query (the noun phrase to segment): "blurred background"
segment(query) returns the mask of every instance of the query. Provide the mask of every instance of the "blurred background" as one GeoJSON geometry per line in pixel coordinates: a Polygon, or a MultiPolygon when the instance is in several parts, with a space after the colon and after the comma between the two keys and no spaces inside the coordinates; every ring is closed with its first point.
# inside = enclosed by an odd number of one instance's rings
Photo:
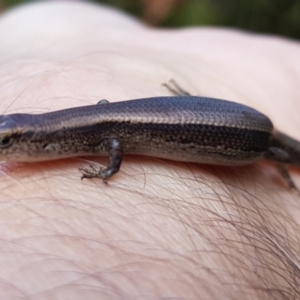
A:
{"type": "MultiPolygon", "coordinates": [[[[133,15],[145,22],[153,26],[162,27],[178,27],[202,25],[207,26],[217,26],[238,28],[254,32],[278,35],[296,39],[300,39],[300,0],[99,0],[92,2],[104,3],[116,7],[133,15]]],[[[30,2],[29,0],[0,0],[0,8],[2,11],[19,4],[30,2]]]]}

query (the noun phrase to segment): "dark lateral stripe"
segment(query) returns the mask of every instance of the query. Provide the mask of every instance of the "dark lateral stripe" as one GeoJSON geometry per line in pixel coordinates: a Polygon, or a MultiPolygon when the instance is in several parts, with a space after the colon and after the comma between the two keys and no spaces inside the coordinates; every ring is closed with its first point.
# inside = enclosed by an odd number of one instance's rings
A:
{"type": "Polygon", "coordinates": [[[26,135],[31,136],[38,141],[46,139],[48,143],[54,142],[57,143],[72,144],[76,143],[94,146],[98,145],[104,140],[112,138],[119,139],[123,145],[135,143],[138,149],[140,143],[144,145],[148,143],[152,143],[176,152],[176,147],[187,148],[215,148],[212,150],[223,152],[230,149],[238,151],[257,153],[265,152],[269,146],[270,132],[241,128],[237,128],[222,126],[194,124],[168,124],[146,123],[134,124],[127,122],[108,122],[95,124],[70,128],[66,128],[50,132],[44,132],[46,136],[34,136],[33,132],[27,132],[26,135]]]}
{"type": "Polygon", "coordinates": [[[157,140],[158,143],[167,144],[175,143],[183,145],[187,145],[192,144],[196,146],[209,147],[217,148],[219,146],[225,149],[232,149],[247,152],[264,152],[268,148],[271,134],[270,132],[241,128],[236,128],[221,126],[193,124],[159,124],[151,123],[131,124],[126,122],[122,123],[118,122],[108,122],[99,124],[99,128],[101,131],[105,131],[107,136],[120,137],[126,144],[126,137],[130,142],[131,136],[139,136],[141,140],[149,140],[147,141],[157,140]]]}

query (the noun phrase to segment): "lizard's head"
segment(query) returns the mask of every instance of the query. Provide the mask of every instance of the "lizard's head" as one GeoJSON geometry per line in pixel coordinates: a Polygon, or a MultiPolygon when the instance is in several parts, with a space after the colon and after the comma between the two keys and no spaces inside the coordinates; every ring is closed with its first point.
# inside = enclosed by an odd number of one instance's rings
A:
{"type": "Polygon", "coordinates": [[[18,133],[17,127],[16,124],[13,119],[9,115],[5,115],[0,117],[0,151],[6,151],[4,150],[8,148],[13,144],[14,138],[18,133]]]}
{"type": "Polygon", "coordinates": [[[30,120],[30,115],[22,114],[13,114],[11,115],[4,115],[0,116],[0,160],[5,161],[29,161],[33,159],[31,154],[35,151],[30,151],[30,147],[32,147],[30,141],[33,135],[33,132],[30,120]]]}

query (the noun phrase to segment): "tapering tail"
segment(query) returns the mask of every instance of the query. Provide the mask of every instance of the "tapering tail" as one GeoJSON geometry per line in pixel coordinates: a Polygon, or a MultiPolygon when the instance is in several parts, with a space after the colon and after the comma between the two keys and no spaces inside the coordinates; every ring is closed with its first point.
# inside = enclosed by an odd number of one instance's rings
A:
{"type": "MultiPolygon", "coordinates": [[[[287,160],[286,163],[300,167],[300,142],[278,131],[274,131],[273,136],[271,139],[270,144],[270,149],[280,149],[284,154],[285,152],[287,160]]],[[[271,159],[272,160],[273,159],[267,156],[266,157],[267,159],[271,159]]],[[[285,163],[285,160],[281,162],[285,163]]]]}

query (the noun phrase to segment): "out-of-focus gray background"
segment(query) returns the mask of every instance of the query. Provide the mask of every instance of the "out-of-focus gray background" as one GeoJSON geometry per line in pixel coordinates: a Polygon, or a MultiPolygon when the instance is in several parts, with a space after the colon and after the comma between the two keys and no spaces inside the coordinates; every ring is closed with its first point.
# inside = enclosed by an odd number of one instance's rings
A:
{"type": "MultiPolygon", "coordinates": [[[[147,23],[159,27],[180,27],[197,25],[230,27],[242,29],[253,32],[272,34],[284,36],[296,39],[300,39],[300,0],[99,0],[92,2],[101,3],[105,3],[125,11],[137,17],[147,23]]],[[[0,10],[3,11],[16,5],[33,1],[17,0],[0,0],[0,10]]]]}

